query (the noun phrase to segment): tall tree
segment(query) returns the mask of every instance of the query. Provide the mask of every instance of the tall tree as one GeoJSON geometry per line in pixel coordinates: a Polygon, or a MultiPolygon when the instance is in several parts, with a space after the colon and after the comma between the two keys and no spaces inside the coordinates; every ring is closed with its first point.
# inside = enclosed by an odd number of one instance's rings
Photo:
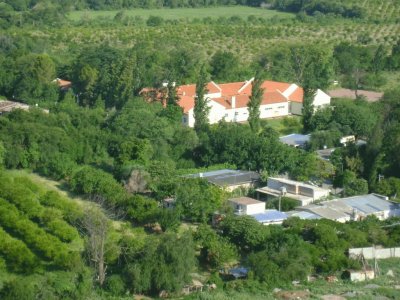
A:
{"type": "Polygon", "coordinates": [[[304,87],[303,105],[302,112],[302,119],[303,129],[306,133],[307,132],[311,131],[313,126],[312,121],[312,117],[314,113],[314,107],[313,102],[316,92],[316,90],[312,88],[304,87]]]}
{"type": "Polygon", "coordinates": [[[169,81],[168,84],[167,88],[168,90],[167,101],[167,105],[169,106],[174,105],[172,106],[176,106],[179,100],[179,97],[176,92],[176,83],[172,81],[169,81]]]}
{"type": "Polygon", "coordinates": [[[248,117],[249,124],[253,132],[258,132],[260,127],[260,103],[261,105],[264,90],[261,88],[262,82],[261,73],[257,72],[253,82],[252,87],[250,99],[247,105],[248,107],[249,115],[249,119],[248,117]]]}
{"type": "Polygon", "coordinates": [[[196,84],[196,92],[194,110],[194,116],[195,122],[194,127],[197,132],[204,130],[208,125],[208,112],[209,114],[208,99],[204,96],[208,93],[207,86],[208,80],[209,80],[205,65],[203,65],[200,70],[196,84]]]}

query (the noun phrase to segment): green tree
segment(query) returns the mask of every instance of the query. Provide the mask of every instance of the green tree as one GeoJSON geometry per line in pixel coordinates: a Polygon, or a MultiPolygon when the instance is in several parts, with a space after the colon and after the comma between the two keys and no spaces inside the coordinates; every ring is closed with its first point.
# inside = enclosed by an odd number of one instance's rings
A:
{"type": "Polygon", "coordinates": [[[257,72],[257,73],[252,84],[251,96],[247,105],[249,113],[249,116],[248,121],[251,128],[253,132],[258,133],[258,132],[260,128],[260,107],[263,97],[264,90],[261,87],[263,81],[260,72],[257,72]]]}
{"type": "Polygon", "coordinates": [[[314,112],[314,104],[313,106],[314,99],[316,92],[316,90],[311,88],[304,88],[303,106],[302,111],[302,119],[303,129],[306,133],[312,130],[313,128],[313,119],[312,119],[314,112]]]}
{"type": "Polygon", "coordinates": [[[269,228],[261,224],[251,216],[229,216],[224,219],[220,225],[224,236],[229,239],[229,241],[245,252],[249,252],[261,249],[266,241],[270,234],[269,228]]]}
{"type": "Polygon", "coordinates": [[[197,80],[196,85],[196,91],[194,111],[194,116],[195,122],[194,127],[197,132],[204,131],[204,129],[208,127],[208,115],[209,111],[208,100],[205,96],[207,93],[208,76],[205,65],[203,65],[200,70],[197,80]]]}
{"type": "Polygon", "coordinates": [[[179,101],[179,97],[177,94],[176,89],[175,82],[173,82],[169,81],[168,84],[167,88],[168,90],[167,105],[170,106],[177,106],[179,101]]]}
{"type": "Polygon", "coordinates": [[[217,269],[223,267],[227,263],[236,260],[238,256],[237,252],[236,247],[227,240],[221,237],[209,226],[203,223],[194,234],[195,240],[199,243],[201,247],[200,254],[202,260],[208,265],[212,268],[216,268],[217,269]]]}
{"type": "Polygon", "coordinates": [[[237,57],[233,53],[219,50],[212,56],[210,64],[211,68],[211,73],[213,80],[218,81],[223,81],[227,82],[240,80],[241,70],[239,61],[237,57]]]}

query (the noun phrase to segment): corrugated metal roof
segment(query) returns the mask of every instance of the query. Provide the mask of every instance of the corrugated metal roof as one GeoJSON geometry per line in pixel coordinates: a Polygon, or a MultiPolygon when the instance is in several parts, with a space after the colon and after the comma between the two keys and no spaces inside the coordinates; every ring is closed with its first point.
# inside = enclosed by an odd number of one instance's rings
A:
{"type": "Polygon", "coordinates": [[[301,147],[305,145],[305,143],[306,143],[310,141],[310,135],[295,134],[294,132],[294,134],[290,134],[285,136],[279,137],[280,141],[283,143],[293,146],[299,146],[301,147]]]}
{"type": "Polygon", "coordinates": [[[315,219],[321,219],[321,216],[315,214],[307,211],[290,211],[292,212],[287,212],[288,216],[291,217],[300,217],[298,218],[308,220],[315,219]]]}
{"type": "Polygon", "coordinates": [[[364,195],[347,198],[340,199],[339,201],[343,202],[349,206],[363,213],[368,215],[373,213],[385,211],[389,211],[396,208],[396,204],[385,200],[378,196],[374,194],[367,194],[369,195],[364,195]]]}
{"type": "Polygon", "coordinates": [[[191,178],[205,178],[211,183],[221,186],[241,184],[243,183],[252,182],[258,181],[260,177],[258,173],[250,171],[233,170],[227,169],[212,171],[201,173],[185,175],[184,177],[191,178]]]}
{"type": "Polygon", "coordinates": [[[287,219],[287,215],[283,212],[282,212],[275,210],[267,210],[263,213],[261,213],[250,215],[253,217],[258,221],[264,223],[268,222],[281,221],[287,219]]]}

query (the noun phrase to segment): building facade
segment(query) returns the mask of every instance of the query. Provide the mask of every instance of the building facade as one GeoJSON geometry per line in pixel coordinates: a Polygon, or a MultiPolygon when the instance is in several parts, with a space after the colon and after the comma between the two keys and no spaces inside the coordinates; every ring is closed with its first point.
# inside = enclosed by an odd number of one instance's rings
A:
{"type": "MultiPolygon", "coordinates": [[[[241,82],[218,84],[212,81],[206,85],[207,93],[204,95],[208,102],[209,110],[209,123],[213,124],[223,120],[227,122],[247,122],[249,115],[247,106],[251,96],[252,83],[254,78],[241,82]]],[[[261,86],[263,90],[263,94],[260,106],[260,118],[264,119],[294,115],[302,115],[304,93],[302,88],[293,83],[286,83],[266,80],[261,86]]],[[[182,121],[185,126],[193,127],[195,122],[194,115],[194,110],[196,95],[196,84],[177,86],[176,91],[179,98],[178,104],[182,108],[184,115],[182,121]]],[[[313,103],[315,110],[319,108],[330,104],[330,96],[318,89],[316,92],[313,103]]],[[[141,94],[148,98],[152,95],[166,95],[165,86],[163,91],[157,91],[147,88],[142,90],[141,94]]]]}

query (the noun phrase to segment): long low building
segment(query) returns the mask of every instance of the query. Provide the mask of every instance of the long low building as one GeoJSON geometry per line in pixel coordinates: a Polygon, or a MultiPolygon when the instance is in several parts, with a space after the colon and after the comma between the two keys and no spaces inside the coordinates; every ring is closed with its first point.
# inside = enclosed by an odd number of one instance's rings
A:
{"type": "Polygon", "coordinates": [[[369,194],[365,195],[362,195],[326,201],[301,207],[297,207],[296,210],[288,213],[289,216],[298,217],[302,219],[323,218],[340,222],[344,222],[352,220],[354,221],[358,221],[372,215],[376,216],[379,220],[384,220],[394,216],[400,216],[400,204],[388,200],[386,196],[375,194],[369,194]]]}
{"type": "Polygon", "coordinates": [[[185,175],[184,178],[203,178],[210,183],[220,187],[228,191],[232,191],[238,188],[244,188],[246,189],[255,187],[259,184],[260,176],[257,172],[239,170],[223,169],[214,171],[202,172],[194,174],[185,175]]]}
{"type": "Polygon", "coordinates": [[[317,200],[323,199],[329,196],[330,190],[326,189],[316,186],[301,182],[283,178],[279,178],[269,177],[267,181],[267,186],[257,189],[257,192],[274,198],[282,196],[293,199],[298,201],[301,206],[307,205],[317,200]]]}
{"type": "MultiPolygon", "coordinates": [[[[249,111],[247,106],[250,100],[254,78],[239,82],[226,83],[218,84],[212,81],[206,85],[206,92],[205,96],[209,110],[208,118],[211,125],[223,120],[227,122],[247,122],[249,115],[249,111]]],[[[289,83],[266,80],[261,85],[263,92],[260,105],[260,118],[263,119],[281,117],[292,115],[302,115],[304,92],[302,88],[294,83],[289,83]]],[[[189,127],[193,127],[195,122],[194,117],[194,110],[196,95],[196,84],[183,85],[175,87],[173,84],[179,99],[178,104],[182,109],[184,114],[182,122],[189,127]]],[[[151,102],[153,100],[160,101],[165,104],[168,97],[168,84],[166,82],[161,89],[145,88],[139,93],[151,102]]],[[[331,97],[318,88],[314,96],[313,105],[315,109],[329,105],[331,97]]]]}

